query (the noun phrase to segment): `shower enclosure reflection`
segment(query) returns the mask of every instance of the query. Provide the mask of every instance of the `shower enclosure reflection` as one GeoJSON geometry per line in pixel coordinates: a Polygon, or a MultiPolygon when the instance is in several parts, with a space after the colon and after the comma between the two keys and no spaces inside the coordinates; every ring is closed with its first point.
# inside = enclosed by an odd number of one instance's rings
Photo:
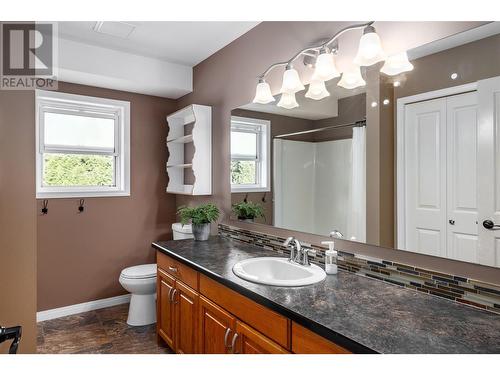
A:
{"type": "MultiPolygon", "coordinates": [[[[249,104],[232,111],[231,136],[231,181],[233,206],[245,202],[261,205],[264,216],[247,219],[283,228],[321,235],[333,235],[362,242],[366,241],[366,181],[366,146],[365,136],[366,94],[363,90],[348,90],[338,87],[329,87],[331,96],[320,101],[306,100],[300,92],[296,98],[301,104],[299,108],[288,110],[273,105],[249,104]]],[[[246,219],[235,210],[234,219],[246,219]]]]}

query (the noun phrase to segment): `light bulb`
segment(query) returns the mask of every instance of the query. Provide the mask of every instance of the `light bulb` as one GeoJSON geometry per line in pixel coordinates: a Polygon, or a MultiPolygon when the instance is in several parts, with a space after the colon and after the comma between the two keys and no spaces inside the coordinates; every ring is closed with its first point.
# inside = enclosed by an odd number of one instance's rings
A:
{"type": "Polygon", "coordinates": [[[325,82],[321,80],[313,80],[309,85],[308,91],[306,92],[305,97],[316,100],[320,100],[326,97],[330,96],[330,94],[327,90],[325,84],[325,82]]]}
{"type": "Polygon", "coordinates": [[[258,84],[256,87],[256,92],[255,96],[253,100],[253,103],[263,104],[267,104],[272,102],[276,100],[275,99],[272,94],[271,91],[269,84],[262,79],[260,79],[258,84]]]}
{"type": "Polygon", "coordinates": [[[287,109],[291,109],[295,108],[299,106],[297,102],[295,97],[295,93],[282,93],[281,98],[277,105],[278,106],[287,109]]]}
{"type": "Polygon", "coordinates": [[[354,60],[354,63],[360,66],[369,66],[374,64],[385,59],[385,54],[384,54],[379,36],[375,33],[375,28],[371,26],[365,27],[364,33],[361,37],[357,54],[354,60]]]}
{"type": "Polygon", "coordinates": [[[333,53],[330,53],[325,50],[323,50],[318,56],[316,60],[314,74],[313,72],[312,80],[327,81],[340,76],[340,74],[335,66],[334,57],[333,53]]]}
{"type": "Polygon", "coordinates": [[[380,71],[385,74],[392,76],[405,72],[413,70],[413,65],[409,62],[408,57],[406,51],[389,56],[386,60],[380,71]]]}
{"type": "Polygon", "coordinates": [[[342,77],[338,84],[338,85],[347,89],[352,89],[366,85],[366,83],[361,75],[360,67],[356,65],[352,65],[350,68],[342,73],[342,77]]]}
{"type": "Polygon", "coordinates": [[[280,92],[283,93],[295,93],[299,91],[304,90],[305,88],[301,81],[298,73],[295,69],[288,65],[283,75],[283,79],[282,86],[280,92]]]}

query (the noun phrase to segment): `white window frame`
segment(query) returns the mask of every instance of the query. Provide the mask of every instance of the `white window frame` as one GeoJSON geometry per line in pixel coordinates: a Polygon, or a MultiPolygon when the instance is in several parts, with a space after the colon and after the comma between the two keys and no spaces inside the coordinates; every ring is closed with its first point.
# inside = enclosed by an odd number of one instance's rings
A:
{"type": "Polygon", "coordinates": [[[64,93],[52,91],[36,90],[36,198],[76,198],[122,196],[130,196],[130,102],[109,99],[64,93]],[[48,152],[57,153],[104,155],[113,156],[115,160],[114,173],[114,186],[43,186],[43,154],[48,152]],[[44,133],[44,116],[45,112],[97,117],[115,119],[115,145],[114,149],[49,145],[45,146],[43,137],[44,133]]]}
{"type": "Polygon", "coordinates": [[[230,131],[248,132],[257,134],[257,155],[256,159],[245,156],[230,153],[231,161],[236,160],[242,161],[247,160],[256,161],[256,174],[257,184],[232,184],[230,175],[231,192],[270,192],[270,162],[271,140],[271,122],[266,120],[235,116],[231,116],[231,122],[230,131]]]}

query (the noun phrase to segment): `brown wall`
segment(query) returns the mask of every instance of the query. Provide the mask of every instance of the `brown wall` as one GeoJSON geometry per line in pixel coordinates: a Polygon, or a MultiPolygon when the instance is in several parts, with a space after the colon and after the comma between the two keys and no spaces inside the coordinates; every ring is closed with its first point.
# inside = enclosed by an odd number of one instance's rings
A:
{"type": "MultiPolygon", "coordinates": [[[[118,281],[119,274],[124,267],[145,263],[154,263],[155,257],[150,245],[154,240],[171,238],[171,224],[175,218],[175,197],[165,193],[167,178],[165,170],[167,155],[165,140],[168,128],[164,117],[175,110],[175,102],[162,98],[65,83],[60,83],[58,91],[121,100],[130,101],[131,117],[131,197],[85,198],[85,211],[80,214],[77,210],[79,199],[49,199],[49,214],[37,216],[38,268],[37,284],[38,292],[38,311],[125,294],[118,281]]],[[[28,121],[32,134],[34,130],[34,115],[28,121]]],[[[39,200],[38,209],[42,206],[39,200]]]]}
{"type": "MultiPolygon", "coordinates": [[[[229,127],[231,110],[251,101],[255,90],[255,77],[271,63],[285,60],[291,55],[313,41],[330,34],[345,24],[335,22],[264,22],[195,67],[194,72],[194,91],[179,101],[180,108],[192,103],[204,104],[213,106],[213,136],[214,148],[213,159],[214,195],[207,197],[196,197],[176,196],[177,204],[194,204],[211,201],[219,205],[226,213],[230,213],[231,197],[229,179],[229,127]]],[[[393,259],[401,262],[471,277],[500,284],[500,271],[495,268],[422,255],[375,246],[354,243],[347,241],[338,241],[340,248],[355,250],[359,253],[393,259]]],[[[324,237],[298,233],[259,224],[250,224],[231,221],[232,225],[286,235],[295,233],[300,238],[313,243],[319,243],[324,237]]],[[[374,193],[377,197],[375,222],[381,217],[380,210],[387,198],[381,199],[380,192],[388,183],[379,181],[375,182],[374,193]]],[[[378,170],[388,164],[388,160],[380,160],[380,152],[387,144],[376,136],[375,141],[377,145],[373,151],[373,156],[379,159],[376,163],[378,170]]],[[[378,122],[384,122],[388,115],[384,112],[367,110],[367,118],[370,125],[370,116],[376,117],[378,122]]],[[[379,98],[385,91],[378,86],[376,93],[367,93],[367,103],[371,102],[372,94],[379,98]]],[[[279,75],[269,78],[274,93],[279,85],[279,75]]],[[[433,26],[430,21],[426,26],[427,37],[432,34],[433,26]]],[[[367,144],[372,142],[367,126],[367,144]]],[[[395,33],[398,27],[397,23],[391,23],[395,33]]],[[[446,35],[433,35],[434,40],[446,35]]],[[[385,234],[381,234],[379,229],[378,238],[384,238],[385,234]]],[[[372,159],[368,159],[368,169],[372,159]]]]}
{"type": "Polygon", "coordinates": [[[475,81],[500,75],[500,35],[495,35],[471,43],[413,60],[414,70],[404,75],[401,86],[394,89],[395,95],[395,99],[420,93],[456,86],[475,81]],[[454,72],[458,73],[458,79],[452,80],[449,75],[454,72]]]}
{"type": "MultiPolygon", "coordinates": [[[[35,115],[34,96],[32,92],[18,91],[0,91],[0,325],[5,326],[23,325],[23,337],[19,349],[20,353],[34,353],[36,349],[36,326],[35,322],[36,302],[36,221],[35,178],[34,162],[35,158],[35,142],[34,121],[35,115]]],[[[0,353],[6,353],[10,342],[0,345],[0,353]]]]}

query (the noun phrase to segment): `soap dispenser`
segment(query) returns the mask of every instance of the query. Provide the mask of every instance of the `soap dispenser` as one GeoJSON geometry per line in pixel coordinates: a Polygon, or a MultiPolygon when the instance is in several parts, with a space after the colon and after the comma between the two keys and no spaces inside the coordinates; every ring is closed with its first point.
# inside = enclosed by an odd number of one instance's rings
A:
{"type": "Polygon", "coordinates": [[[337,252],[334,248],[334,241],[322,241],[321,243],[324,245],[328,245],[328,249],[325,253],[325,270],[327,274],[337,274],[338,269],[337,264],[337,252]]]}

